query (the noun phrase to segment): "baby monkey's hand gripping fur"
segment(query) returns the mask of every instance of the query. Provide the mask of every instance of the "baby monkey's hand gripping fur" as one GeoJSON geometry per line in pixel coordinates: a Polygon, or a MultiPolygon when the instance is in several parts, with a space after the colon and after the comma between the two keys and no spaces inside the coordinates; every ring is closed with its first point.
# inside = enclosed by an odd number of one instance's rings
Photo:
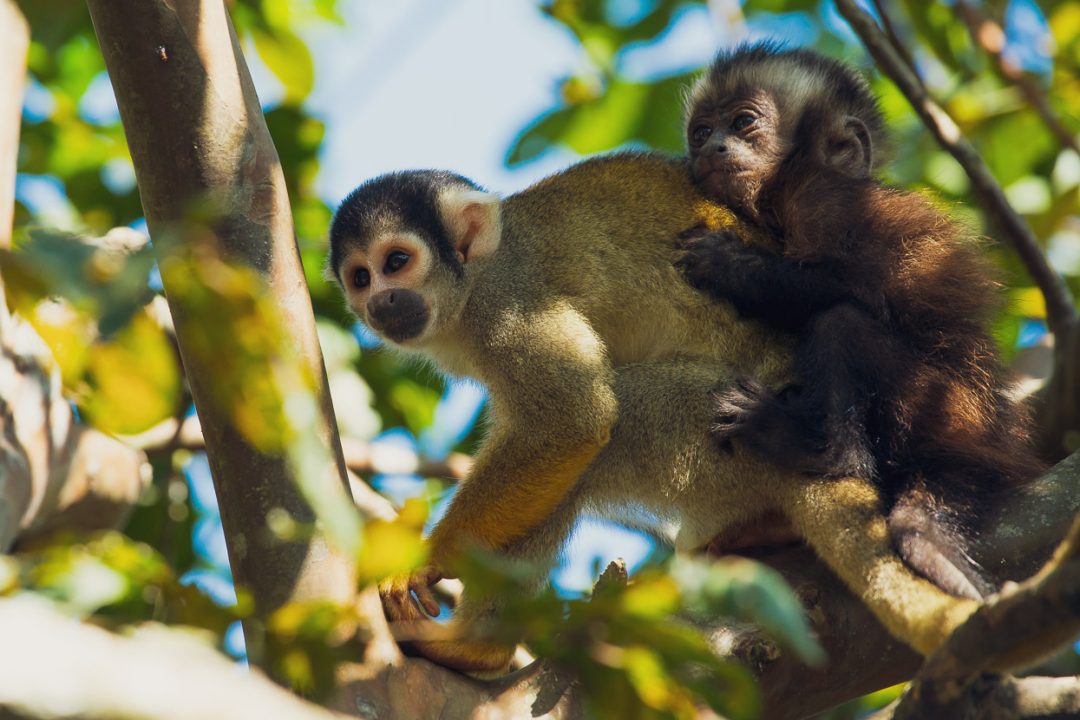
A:
{"type": "MultiPolygon", "coordinates": [[[[448,373],[476,377],[489,389],[490,432],[469,475],[430,537],[430,565],[410,577],[390,580],[381,587],[385,610],[393,621],[418,622],[425,618],[409,592],[432,614],[438,609],[428,585],[452,573],[455,558],[472,546],[535,562],[540,584],[579,514],[588,510],[618,517],[630,507],[647,509],[678,551],[698,550],[724,530],[780,512],[870,607],[892,632],[922,652],[931,651],[976,605],[949,597],[910,572],[891,549],[875,487],[864,480],[815,482],[783,473],[736,450],[735,456],[720,452],[708,438],[708,389],[721,379],[750,373],[773,388],[790,381],[790,342],[762,326],[736,320],[731,306],[709,301],[681,281],[672,262],[679,257],[679,234],[698,225],[717,230],[733,225],[731,213],[699,197],[682,162],[649,154],[622,154],[581,163],[502,201],[455,174],[431,171],[391,174],[361,185],[340,207],[331,226],[329,270],[345,291],[350,308],[393,347],[429,357],[448,373]]],[[[461,640],[417,642],[418,650],[437,662],[472,673],[504,670],[514,648],[478,639],[477,622],[499,609],[497,599],[479,602],[467,588],[454,620],[461,640]]]]}

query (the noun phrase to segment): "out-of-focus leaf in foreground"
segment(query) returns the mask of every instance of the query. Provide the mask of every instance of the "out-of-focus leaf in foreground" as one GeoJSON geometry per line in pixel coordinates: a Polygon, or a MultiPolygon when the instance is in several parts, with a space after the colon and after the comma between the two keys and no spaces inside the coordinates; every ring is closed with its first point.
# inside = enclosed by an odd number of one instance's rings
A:
{"type": "Polygon", "coordinates": [[[265,453],[284,455],[288,459],[298,486],[335,543],[346,552],[357,557],[362,536],[360,519],[344,486],[338,481],[336,463],[313,429],[321,411],[315,394],[316,382],[311,369],[291,341],[275,299],[260,275],[250,268],[221,261],[213,233],[191,225],[186,244],[190,251],[170,253],[161,263],[162,278],[174,306],[184,308],[174,319],[178,335],[185,338],[185,357],[197,360],[192,364],[206,370],[201,380],[210,387],[206,396],[221,406],[247,441],[265,453]]]}
{"type": "Polygon", "coordinates": [[[754,561],[673,560],[670,565],[650,566],[627,583],[625,569],[614,563],[600,578],[590,599],[564,601],[550,589],[537,594],[528,589],[535,586],[535,569],[492,556],[474,555],[456,569],[473,592],[499,598],[503,608],[488,629],[492,638],[513,642],[522,635],[536,653],[578,680],[592,716],[603,718],[696,718],[704,704],[727,718],[757,718],[761,707],[759,693],[750,672],[737,662],[717,656],[691,620],[696,614],[727,615],[758,624],[813,664],[823,659],[822,651],[810,634],[800,603],[778,574],[754,561]]]}
{"type": "Polygon", "coordinates": [[[694,558],[676,557],[672,559],[671,576],[679,585],[686,608],[694,613],[710,617],[729,616],[756,623],[798,654],[802,660],[812,665],[821,665],[825,659],[823,650],[813,637],[802,604],[781,575],[766,565],[743,558],[727,558],[709,561],[694,558]]]}

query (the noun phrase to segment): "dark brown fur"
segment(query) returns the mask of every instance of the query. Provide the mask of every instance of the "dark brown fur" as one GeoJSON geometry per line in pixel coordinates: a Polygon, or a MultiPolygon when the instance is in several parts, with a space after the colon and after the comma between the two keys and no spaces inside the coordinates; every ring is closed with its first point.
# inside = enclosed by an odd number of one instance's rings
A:
{"type": "MultiPolygon", "coordinates": [[[[801,339],[795,357],[802,385],[776,396],[751,379],[717,394],[717,437],[725,443],[737,437],[784,466],[816,475],[874,477],[884,491],[893,541],[906,561],[950,593],[972,597],[985,596],[993,588],[967,553],[979,505],[1040,471],[1027,442],[1024,411],[1009,397],[1009,380],[987,327],[999,305],[997,285],[985,260],[961,228],[919,195],[884,186],[849,164],[830,162],[830,131],[856,112],[873,136],[880,136],[880,120],[868,91],[838,62],[827,82],[854,84],[844,91],[859,102],[845,103],[812,95],[800,109],[785,106],[784,92],[771,89],[780,113],[802,114],[769,122],[769,133],[790,132],[790,148],[783,160],[754,166],[760,191],[741,207],[742,212],[782,240],[781,254],[747,246],[731,235],[712,234],[693,243],[684,264],[689,280],[712,294],[732,301],[743,313],[795,331],[801,339]]],[[[787,73],[819,72],[823,58],[800,51],[788,53],[758,47],[721,57],[710,81],[722,88],[728,68],[744,63],[775,63],[787,73]]]]}

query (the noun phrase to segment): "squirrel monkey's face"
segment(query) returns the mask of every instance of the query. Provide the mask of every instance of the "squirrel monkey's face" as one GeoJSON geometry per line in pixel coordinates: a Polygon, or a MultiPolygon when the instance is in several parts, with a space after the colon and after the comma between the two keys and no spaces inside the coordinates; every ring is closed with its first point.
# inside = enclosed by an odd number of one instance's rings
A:
{"type": "Polygon", "coordinates": [[[496,250],[502,235],[498,197],[482,191],[464,177],[437,171],[415,171],[385,175],[363,184],[347,197],[336,214],[330,230],[329,274],[343,289],[349,308],[381,337],[399,346],[416,347],[445,330],[453,329],[470,288],[470,263],[496,250]]]}
{"type": "Polygon", "coordinates": [[[445,284],[438,281],[433,254],[417,234],[404,230],[382,232],[363,247],[356,247],[346,254],[338,279],[344,291],[349,308],[378,334],[391,342],[402,344],[421,340],[430,327],[437,311],[436,295],[443,295],[449,288],[437,293],[436,288],[445,284]]]}

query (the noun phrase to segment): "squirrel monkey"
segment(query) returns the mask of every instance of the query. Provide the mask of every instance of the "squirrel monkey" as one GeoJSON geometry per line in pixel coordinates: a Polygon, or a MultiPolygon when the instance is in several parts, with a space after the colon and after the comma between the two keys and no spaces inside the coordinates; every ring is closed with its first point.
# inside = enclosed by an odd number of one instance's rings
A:
{"type": "Polygon", "coordinates": [[[965,232],[921,195],[885,186],[873,177],[886,141],[886,124],[870,89],[854,69],[806,49],[786,50],[768,42],[721,53],[693,90],[688,107],[687,139],[692,173],[703,194],[730,207],[779,242],[779,251],[748,246],[730,232],[704,234],[681,261],[692,284],[736,305],[742,315],[798,334],[794,360],[801,391],[778,394],[750,378],[718,392],[713,434],[723,443],[735,438],[786,469],[828,477],[858,476],[872,481],[881,489],[891,537],[902,557],[915,569],[953,595],[980,599],[995,589],[968,551],[979,510],[1044,470],[1027,439],[1026,413],[1010,392],[1011,380],[996,351],[989,324],[999,304],[999,289],[988,263],[965,232]]]}
{"type": "MultiPolygon", "coordinates": [[[[449,374],[474,377],[489,388],[490,430],[471,471],[430,536],[429,564],[408,577],[391,578],[380,589],[389,619],[421,623],[439,607],[428,586],[453,572],[454,558],[469,546],[498,551],[550,567],[580,511],[593,511],[638,521],[646,514],[679,552],[700,549],[721,533],[771,513],[781,514],[896,635],[926,654],[978,605],[949,596],[909,570],[891,547],[877,490],[869,481],[808,478],[781,471],[737,447],[730,455],[709,437],[710,391],[721,379],[751,374],[772,388],[790,382],[791,340],[761,324],[738,320],[733,306],[712,301],[683,281],[674,263],[681,255],[679,235],[693,228],[738,228],[730,210],[701,198],[683,160],[630,152],[585,161],[502,200],[458,175],[433,170],[382,175],[358,187],[339,207],[330,230],[329,272],[341,286],[352,311],[396,349],[425,356],[449,374]]],[[[436,662],[468,672],[498,672],[506,667],[514,648],[477,640],[469,625],[498,608],[470,597],[468,587],[456,614],[462,639],[416,642],[418,650],[436,662]]]]}

